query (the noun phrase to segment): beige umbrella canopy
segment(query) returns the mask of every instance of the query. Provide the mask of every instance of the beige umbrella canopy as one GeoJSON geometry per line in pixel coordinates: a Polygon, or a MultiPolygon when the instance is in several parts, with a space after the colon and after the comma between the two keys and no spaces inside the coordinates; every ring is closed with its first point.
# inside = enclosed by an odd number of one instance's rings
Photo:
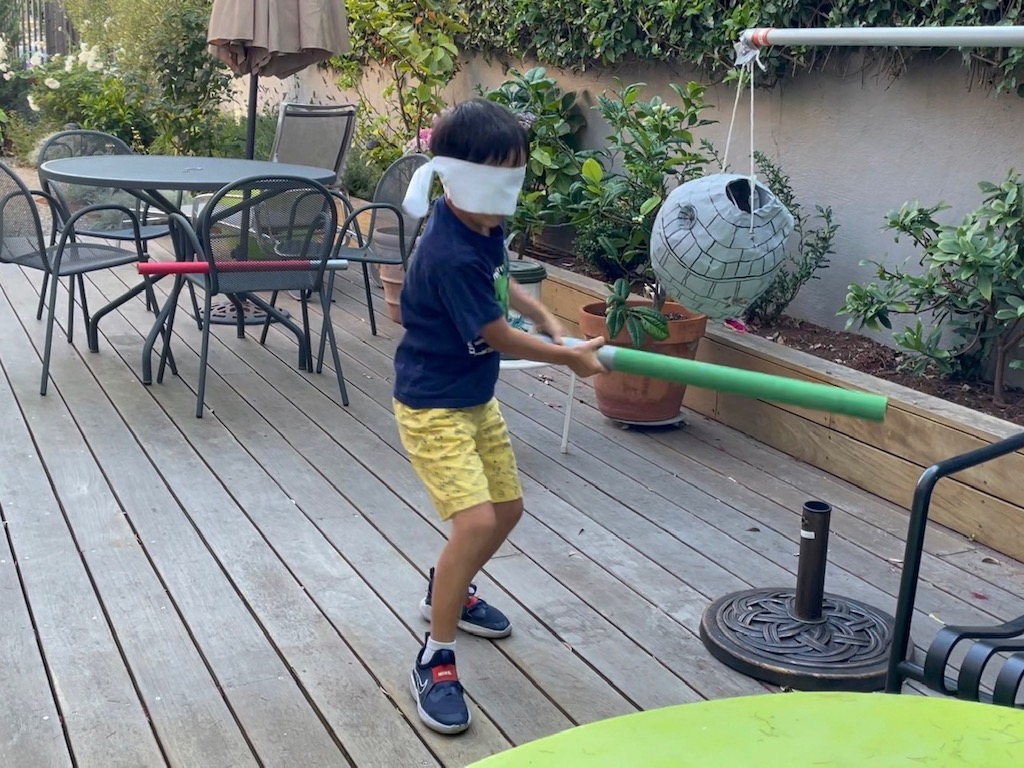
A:
{"type": "Polygon", "coordinates": [[[247,146],[247,156],[252,158],[255,133],[255,117],[258,77],[264,75],[282,78],[292,75],[310,65],[350,50],[345,0],[214,0],[207,38],[210,52],[226,64],[238,75],[250,74],[250,83],[247,146]]]}

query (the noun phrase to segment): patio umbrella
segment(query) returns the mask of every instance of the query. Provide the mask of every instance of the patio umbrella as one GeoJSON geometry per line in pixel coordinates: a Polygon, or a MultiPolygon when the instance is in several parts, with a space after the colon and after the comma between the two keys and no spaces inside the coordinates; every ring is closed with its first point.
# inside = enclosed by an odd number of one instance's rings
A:
{"type": "Polygon", "coordinates": [[[254,152],[258,81],[261,76],[287,77],[310,65],[350,51],[345,0],[214,0],[207,37],[210,52],[226,64],[238,75],[250,74],[246,152],[246,157],[252,159],[254,152]]]}

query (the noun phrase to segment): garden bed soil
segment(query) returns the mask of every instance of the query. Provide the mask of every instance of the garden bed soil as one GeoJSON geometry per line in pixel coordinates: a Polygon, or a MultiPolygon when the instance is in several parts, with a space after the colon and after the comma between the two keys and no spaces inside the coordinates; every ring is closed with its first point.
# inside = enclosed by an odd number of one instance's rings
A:
{"type": "MultiPolygon", "coordinates": [[[[1024,389],[1014,389],[1006,391],[1007,406],[998,406],[993,401],[990,385],[985,383],[961,382],[948,380],[931,371],[919,376],[900,370],[905,358],[901,351],[859,334],[831,330],[807,321],[784,317],[773,326],[751,327],[747,331],[780,344],[853,369],[962,406],[1024,426],[1024,389]]],[[[540,244],[530,248],[526,256],[606,283],[605,278],[595,269],[579,262],[569,253],[540,244]]]]}

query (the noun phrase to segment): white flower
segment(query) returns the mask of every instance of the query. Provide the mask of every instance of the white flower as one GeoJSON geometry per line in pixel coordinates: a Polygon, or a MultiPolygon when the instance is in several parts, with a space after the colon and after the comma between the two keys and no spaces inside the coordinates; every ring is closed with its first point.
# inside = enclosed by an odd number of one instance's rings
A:
{"type": "Polygon", "coordinates": [[[76,61],[75,56],[68,56],[65,62],[64,68],[65,72],[71,73],[73,69],[76,61]]]}
{"type": "Polygon", "coordinates": [[[43,81],[45,85],[52,90],[56,90],[60,87],[60,83],[54,78],[50,77],[43,81]]]}
{"type": "Polygon", "coordinates": [[[43,56],[41,52],[37,51],[30,56],[29,63],[31,67],[37,67],[43,65],[43,56]]]}
{"type": "Polygon", "coordinates": [[[6,81],[10,81],[14,76],[14,73],[10,71],[5,71],[3,75],[3,79],[6,81]]]}
{"type": "Polygon", "coordinates": [[[36,112],[40,111],[39,107],[30,93],[27,97],[27,101],[29,106],[32,111],[36,112]]]}

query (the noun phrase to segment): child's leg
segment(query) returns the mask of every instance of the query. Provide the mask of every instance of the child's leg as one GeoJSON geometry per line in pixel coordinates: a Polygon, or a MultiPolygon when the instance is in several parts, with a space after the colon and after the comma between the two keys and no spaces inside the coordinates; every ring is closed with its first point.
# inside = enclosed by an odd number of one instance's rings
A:
{"type": "Polygon", "coordinates": [[[502,545],[520,519],[523,511],[522,492],[517,465],[506,425],[496,399],[472,411],[474,417],[474,443],[492,502],[456,513],[452,518],[452,533],[435,569],[432,590],[430,616],[432,624],[431,636],[436,639],[454,637],[455,626],[477,635],[494,638],[506,636],[512,630],[509,621],[500,611],[473,595],[466,601],[467,590],[473,578],[502,545]]]}
{"type": "Polygon", "coordinates": [[[455,640],[456,630],[464,608],[468,589],[477,572],[490,558],[504,540],[495,508],[489,501],[456,513],[451,519],[451,533],[436,565],[431,592],[431,638],[438,642],[451,642],[455,640]]]}

